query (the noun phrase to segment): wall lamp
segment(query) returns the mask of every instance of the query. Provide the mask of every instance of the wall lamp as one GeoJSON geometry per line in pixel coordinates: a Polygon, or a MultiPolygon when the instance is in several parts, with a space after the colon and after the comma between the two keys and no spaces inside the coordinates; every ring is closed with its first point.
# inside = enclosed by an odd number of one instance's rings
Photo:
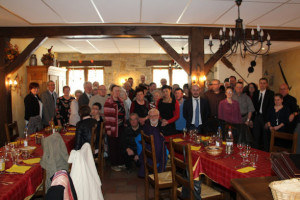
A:
{"type": "Polygon", "coordinates": [[[18,85],[18,81],[19,79],[18,75],[14,78],[16,79],[7,78],[7,85],[9,86],[10,90],[14,91],[14,89],[15,91],[18,85]]]}

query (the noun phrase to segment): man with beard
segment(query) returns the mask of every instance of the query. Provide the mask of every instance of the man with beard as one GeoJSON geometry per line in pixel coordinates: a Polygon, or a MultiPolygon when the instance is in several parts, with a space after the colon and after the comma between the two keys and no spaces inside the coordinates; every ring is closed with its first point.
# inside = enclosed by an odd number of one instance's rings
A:
{"type": "MultiPolygon", "coordinates": [[[[156,157],[158,166],[157,169],[159,173],[164,171],[166,166],[167,156],[166,147],[164,143],[165,140],[162,133],[160,131],[161,124],[159,120],[159,112],[156,108],[152,108],[148,113],[149,120],[147,120],[144,126],[143,130],[145,135],[149,136],[152,135],[154,136],[154,141],[156,157]]],[[[144,177],[145,172],[143,159],[144,160],[143,154],[141,154],[139,159],[141,162],[141,166],[138,174],[140,177],[144,177]]],[[[150,149],[150,146],[146,146],[147,149],[150,149]]]]}

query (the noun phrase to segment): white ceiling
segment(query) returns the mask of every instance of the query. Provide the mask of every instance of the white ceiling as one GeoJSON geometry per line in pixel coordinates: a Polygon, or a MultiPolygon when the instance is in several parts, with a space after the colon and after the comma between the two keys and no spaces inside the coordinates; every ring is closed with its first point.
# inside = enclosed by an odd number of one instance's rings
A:
{"type": "MultiPolygon", "coordinates": [[[[119,24],[176,25],[196,25],[213,26],[234,25],[237,14],[237,8],[234,0],[22,0],[0,0],[0,26],[44,26],[99,25],[119,24]]],[[[241,7],[241,17],[247,26],[255,26],[258,24],[264,28],[269,28],[300,29],[300,0],[243,0],[241,7]]],[[[45,48],[54,45],[54,52],[106,53],[164,53],[156,43],[151,38],[131,39],[57,39],[51,38],[44,44],[45,48]]],[[[300,44],[295,42],[272,42],[272,48],[271,53],[299,46],[300,44]]],[[[173,39],[168,41],[178,53],[182,52],[181,47],[185,46],[184,53],[187,53],[187,39],[173,39]]],[[[206,40],[205,49],[206,54],[210,52],[206,40]]],[[[216,43],[214,47],[218,47],[216,43]]]]}

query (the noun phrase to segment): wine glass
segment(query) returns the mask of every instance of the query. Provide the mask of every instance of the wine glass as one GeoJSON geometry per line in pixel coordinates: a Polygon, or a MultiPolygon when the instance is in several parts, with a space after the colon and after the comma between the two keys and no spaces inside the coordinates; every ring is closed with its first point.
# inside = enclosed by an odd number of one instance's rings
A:
{"type": "Polygon", "coordinates": [[[240,143],[237,144],[237,148],[239,149],[239,153],[241,156],[241,150],[244,148],[245,144],[240,142],[240,143]]]}
{"type": "Polygon", "coordinates": [[[245,145],[244,150],[245,148],[246,158],[245,162],[250,162],[248,159],[249,154],[250,156],[251,151],[251,147],[249,144],[245,145]]]}
{"type": "Polygon", "coordinates": [[[193,134],[193,130],[189,130],[189,140],[192,141],[193,134]]]}

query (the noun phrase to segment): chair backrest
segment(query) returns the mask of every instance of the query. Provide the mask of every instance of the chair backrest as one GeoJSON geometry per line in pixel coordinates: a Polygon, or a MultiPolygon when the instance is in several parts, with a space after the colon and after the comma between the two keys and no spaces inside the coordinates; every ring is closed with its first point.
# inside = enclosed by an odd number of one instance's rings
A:
{"type": "Polygon", "coordinates": [[[292,134],[290,133],[280,132],[273,130],[271,132],[270,150],[270,152],[274,152],[285,151],[292,153],[296,153],[297,146],[297,142],[298,134],[296,133],[292,134]],[[279,146],[275,146],[275,138],[278,138],[292,141],[292,148],[290,149],[279,146]]]}
{"type": "Polygon", "coordinates": [[[19,132],[18,128],[17,121],[13,121],[15,122],[9,124],[5,123],[5,129],[7,142],[9,142],[13,141],[17,138],[19,137],[19,132]],[[13,133],[15,130],[15,136],[13,133]]]}
{"type": "Polygon", "coordinates": [[[155,185],[158,185],[158,172],[157,167],[156,154],[154,142],[154,136],[152,135],[149,136],[145,135],[143,131],[141,131],[142,141],[142,149],[144,160],[145,174],[145,178],[148,178],[149,172],[153,173],[155,182],[155,185]],[[147,161],[150,160],[152,161],[152,163],[147,161]],[[149,148],[150,146],[150,150],[149,148]]]}
{"type": "Polygon", "coordinates": [[[103,177],[103,172],[104,156],[104,136],[103,138],[104,130],[104,122],[101,122],[100,129],[99,137],[98,156],[97,158],[98,162],[98,172],[100,175],[101,180],[103,177]]]}
{"type": "Polygon", "coordinates": [[[95,151],[95,143],[97,136],[97,124],[95,124],[92,128],[91,134],[92,132],[91,136],[91,140],[90,143],[92,152],[94,155],[95,151]]]}
{"type": "Polygon", "coordinates": [[[193,172],[192,161],[191,152],[191,148],[190,144],[183,145],[175,143],[171,138],[170,143],[170,155],[171,159],[172,175],[173,187],[172,185],[173,199],[177,199],[177,189],[178,185],[186,186],[184,188],[188,188],[190,200],[194,200],[194,195],[193,193],[194,189],[193,172]],[[184,150],[185,152],[185,161],[184,158],[184,150]],[[187,172],[189,175],[189,177],[186,176],[187,172]]]}

